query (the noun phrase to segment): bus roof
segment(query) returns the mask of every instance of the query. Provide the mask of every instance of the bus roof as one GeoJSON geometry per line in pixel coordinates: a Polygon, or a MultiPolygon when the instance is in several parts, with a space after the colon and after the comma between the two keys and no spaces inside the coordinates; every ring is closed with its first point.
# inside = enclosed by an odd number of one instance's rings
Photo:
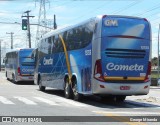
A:
{"type": "Polygon", "coordinates": [[[12,52],[17,52],[21,50],[34,50],[34,48],[16,48],[14,49],[13,49],[6,53],[6,54],[12,52]]]}
{"type": "Polygon", "coordinates": [[[136,17],[132,16],[118,15],[98,15],[95,17],[91,18],[79,23],[72,25],[66,25],[59,28],[55,30],[48,33],[47,32],[44,36],[43,35],[41,39],[44,39],[50,37],[52,35],[56,34],[61,33],[68,30],[73,28],[84,24],[90,21],[93,21],[97,19],[98,21],[98,19],[102,19],[104,17],[108,17],[123,18],[138,19],[142,20],[142,19],[148,22],[145,18],[136,17]]]}
{"type": "Polygon", "coordinates": [[[66,25],[55,30],[45,34],[41,39],[43,39],[47,38],[52,35],[55,34],[56,34],[66,31],[75,27],[77,27],[86,23],[90,21],[92,21],[96,18],[94,17],[95,18],[91,18],[80,23],[72,25],[66,25]]]}

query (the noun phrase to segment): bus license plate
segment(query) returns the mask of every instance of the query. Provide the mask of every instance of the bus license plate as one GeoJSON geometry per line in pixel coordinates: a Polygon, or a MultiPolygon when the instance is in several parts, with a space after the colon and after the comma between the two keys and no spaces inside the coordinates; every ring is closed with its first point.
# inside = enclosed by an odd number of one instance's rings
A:
{"type": "Polygon", "coordinates": [[[120,90],[130,90],[130,86],[120,86],[120,90]]]}
{"type": "Polygon", "coordinates": [[[34,77],[30,76],[29,75],[29,79],[32,79],[34,77]]]}

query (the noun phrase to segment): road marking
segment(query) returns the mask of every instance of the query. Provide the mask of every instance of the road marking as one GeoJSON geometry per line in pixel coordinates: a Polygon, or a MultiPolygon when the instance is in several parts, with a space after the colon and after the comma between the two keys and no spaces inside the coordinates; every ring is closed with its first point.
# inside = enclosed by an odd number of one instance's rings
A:
{"type": "Polygon", "coordinates": [[[132,111],[126,112],[119,112],[113,111],[115,112],[111,111],[92,111],[92,112],[104,114],[108,113],[115,114],[124,114],[137,115],[160,115],[160,112],[130,112],[132,111]]]}
{"type": "Polygon", "coordinates": [[[4,104],[15,104],[13,102],[7,99],[2,96],[0,96],[0,102],[2,102],[4,104]]]}
{"type": "Polygon", "coordinates": [[[56,98],[56,100],[60,100],[61,101],[75,106],[82,107],[86,107],[86,105],[82,104],[79,102],[78,102],[71,100],[63,98],[56,98]]]}
{"type": "Polygon", "coordinates": [[[24,103],[30,105],[36,105],[38,104],[28,99],[23,97],[15,96],[14,98],[18,99],[18,100],[23,102],[24,103]]]}
{"type": "MultiPolygon", "coordinates": [[[[125,122],[129,120],[128,119],[127,116],[121,116],[116,114],[118,112],[104,112],[102,111],[103,112],[99,111],[92,111],[99,114],[103,114],[103,115],[111,117],[111,118],[121,122],[123,122],[129,125],[136,125],[134,124],[139,125],[148,125],[146,123],[138,122],[125,122]],[[116,117],[116,116],[120,116],[121,117],[116,117]],[[111,113],[115,113],[113,114],[111,113]]],[[[126,113],[129,114],[130,114],[130,112],[126,113]]],[[[119,114],[120,113],[118,113],[118,114],[119,114]]],[[[142,113],[141,112],[141,114],[142,114],[142,113]]]]}
{"type": "Polygon", "coordinates": [[[59,105],[54,102],[47,99],[45,99],[41,97],[32,97],[42,102],[44,102],[50,105],[59,105]]]}

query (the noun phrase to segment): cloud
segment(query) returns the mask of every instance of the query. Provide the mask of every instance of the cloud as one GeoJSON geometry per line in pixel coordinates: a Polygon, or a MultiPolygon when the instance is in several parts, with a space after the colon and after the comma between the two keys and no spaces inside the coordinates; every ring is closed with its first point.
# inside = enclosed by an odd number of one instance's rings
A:
{"type": "Polygon", "coordinates": [[[10,2],[6,0],[0,0],[0,4],[1,6],[6,5],[10,2]]]}

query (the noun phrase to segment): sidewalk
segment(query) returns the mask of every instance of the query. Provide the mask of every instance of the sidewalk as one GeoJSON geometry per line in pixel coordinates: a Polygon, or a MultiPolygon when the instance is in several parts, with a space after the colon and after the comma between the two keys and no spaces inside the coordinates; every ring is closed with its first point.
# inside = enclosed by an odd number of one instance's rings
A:
{"type": "Polygon", "coordinates": [[[160,89],[160,86],[150,86],[150,89],[160,89]]]}
{"type": "Polygon", "coordinates": [[[146,95],[141,95],[131,96],[127,96],[127,98],[125,99],[139,102],[142,102],[147,103],[160,105],[160,86],[151,86],[150,89],[149,93],[146,95]]]}

